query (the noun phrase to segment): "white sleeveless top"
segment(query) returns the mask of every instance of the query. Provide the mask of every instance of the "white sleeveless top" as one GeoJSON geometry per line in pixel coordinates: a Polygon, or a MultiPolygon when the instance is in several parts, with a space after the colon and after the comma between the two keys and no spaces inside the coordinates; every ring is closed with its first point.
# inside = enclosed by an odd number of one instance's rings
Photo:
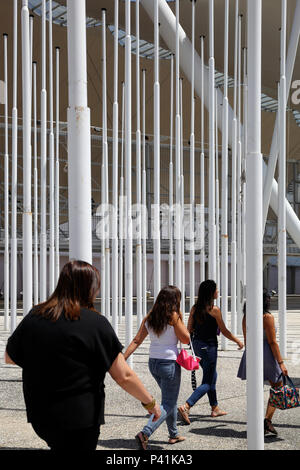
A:
{"type": "Polygon", "coordinates": [[[166,329],[158,336],[154,333],[152,329],[148,325],[148,321],[145,324],[147,330],[149,334],[150,340],[149,358],[176,360],[178,355],[178,351],[177,347],[178,339],[175,333],[173,326],[167,325],[166,329]]]}

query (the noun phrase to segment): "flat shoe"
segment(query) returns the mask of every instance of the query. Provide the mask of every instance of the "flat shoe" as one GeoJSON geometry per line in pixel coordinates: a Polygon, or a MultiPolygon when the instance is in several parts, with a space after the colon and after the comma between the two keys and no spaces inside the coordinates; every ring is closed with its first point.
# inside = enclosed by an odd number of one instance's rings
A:
{"type": "Polygon", "coordinates": [[[139,449],[142,450],[147,450],[148,441],[148,437],[143,434],[144,433],[140,432],[135,436],[135,438],[139,446],[139,449]]]}
{"type": "Polygon", "coordinates": [[[188,416],[189,412],[188,411],[185,407],[186,406],[182,406],[178,408],[179,415],[182,420],[187,424],[190,424],[190,420],[188,416]]]}
{"type": "Polygon", "coordinates": [[[168,443],[170,444],[174,444],[178,442],[182,442],[182,441],[186,440],[186,438],[182,436],[177,436],[173,438],[169,438],[168,443]]]}
{"type": "Polygon", "coordinates": [[[216,418],[215,417],[223,416],[227,415],[227,412],[220,410],[218,411],[212,411],[211,416],[212,417],[216,418]]]}

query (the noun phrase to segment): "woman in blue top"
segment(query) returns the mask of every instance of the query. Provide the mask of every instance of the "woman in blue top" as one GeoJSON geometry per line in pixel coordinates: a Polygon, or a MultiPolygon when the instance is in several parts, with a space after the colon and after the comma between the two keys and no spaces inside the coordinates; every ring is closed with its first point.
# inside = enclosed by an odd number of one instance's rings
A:
{"type": "Polygon", "coordinates": [[[233,335],[226,327],[223,321],[220,309],[214,305],[214,301],[218,296],[218,290],[216,284],[213,280],[206,280],[200,284],[197,301],[191,310],[188,322],[188,329],[193,336],[192,342],[196,356],[201,358],[200,364],[203,370],[203,379],[201,384],[192,394],[187,400],[186,403],[178,408],[179,416],[186,424],[190,424],[189,414],[191,407],[195,405],[201,397],[207,393],[211,408],[211,416],[216,417],[228,414],[219,409],[217,400],[216,387],[217,374],[216,370],[218,345],[217,336],[220,330],[223,335],[238,345],[239,349],[243,349],[243,343],[233,335]]]}

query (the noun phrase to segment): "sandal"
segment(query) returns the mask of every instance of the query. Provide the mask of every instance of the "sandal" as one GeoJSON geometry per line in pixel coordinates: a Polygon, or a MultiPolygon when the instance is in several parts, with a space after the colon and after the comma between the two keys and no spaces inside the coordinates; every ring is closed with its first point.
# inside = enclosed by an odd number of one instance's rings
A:
{"type": "Polygon", "coordinates": [[[147,450],[148,441],[148,437],[144,434],[142,433],[144,432],[139,432],[135,437],[136,440],[139,446],[139,449],[142,450],[147,450]]]}
{"type": "Polygon", "coordinates": [[[278,434],[272,423],[272,421],[266,418],[264,420],[264,433],[265,435],[269,433],[269,432],[277,436],[278,434]]]}
{"type": "Polygon", "coordinates": [[[178,442],[182,442],[182,441],[186,440],[186,438],[182,436],[178,436],[180,435],[177,436],[173,438],[169,438],[168,443],[169,444],[174,444],[178,442]]]}
{"type": "Polygon", "coordinates": [[[190,421],[188,414],[189,416],[189,410],[183,405],[179,407],[178,410],[180,418],[187,424],[191,424],[190,421]]]}

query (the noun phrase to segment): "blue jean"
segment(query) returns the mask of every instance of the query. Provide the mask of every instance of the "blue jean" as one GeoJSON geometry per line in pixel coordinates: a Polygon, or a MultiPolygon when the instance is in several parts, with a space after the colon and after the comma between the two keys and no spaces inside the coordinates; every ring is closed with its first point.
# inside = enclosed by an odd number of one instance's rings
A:
{"type": "Polygon", "coordinates": [[[209,343],[194,339],[193,344],[195,355],[201,358],[200,364],[203,370],[203,377],[202,382],[200,386],[196,388],[192,395],[188,398],[187,402],[190,406],[194,406],[199,399],[207,393],[209,400],[210,406],[217,406],[216,382],[217,378],[216,366],[217,362],[217,345],[209,343]]]}
{"type": "Polygon", "coordinates": [[[149,362],[149,370],[161,389],[162,396],[161,407],[161,416],[157,421],[153,422],[153,414],[150,418],[142,431],[146,436],[150,437],[155,430],[165,421],[167,425],[170,437],[173,438],[178,435],[177,424],[177,401],[180,387],[181,375],[181,369],[175,360],[155,359],[150,357],[149,362]]]}

